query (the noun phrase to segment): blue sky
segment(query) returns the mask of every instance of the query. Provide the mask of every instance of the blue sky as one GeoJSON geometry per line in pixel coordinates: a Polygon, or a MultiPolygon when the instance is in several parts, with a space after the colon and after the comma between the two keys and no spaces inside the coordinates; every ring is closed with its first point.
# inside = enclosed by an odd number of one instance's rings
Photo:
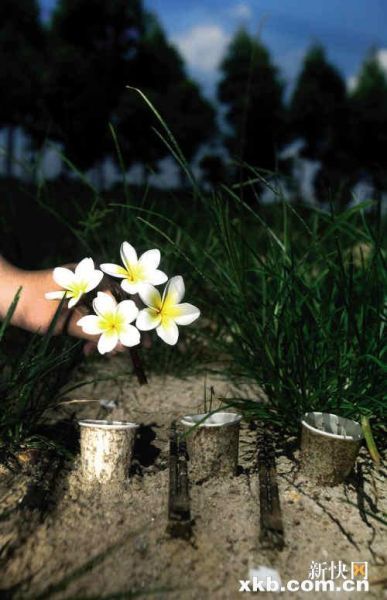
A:
{"type": "MultiPolygon", "coordinates": [[[[268,47],[276,64],[280,69],[284,80],[290,88],[297,75],[304,53],[310,44],[317,41],[325,45],[329,57],[341,70],[348,81],[353,80],[366,53],[372,46],[381,49],[380,58],[387,70],[387,0],[145,0],[145,6],[157,14],[169,37],[178,47],[186,60],[189,71],[205,88],[208,93],[212,94],[217,76],[216,68],[235,29],[242,24],[248,27],[251,32],[259,32],[262,40],[268,47]]],[[[57,0],[40,0],[43,14],[47,19],[57,0]]]]}

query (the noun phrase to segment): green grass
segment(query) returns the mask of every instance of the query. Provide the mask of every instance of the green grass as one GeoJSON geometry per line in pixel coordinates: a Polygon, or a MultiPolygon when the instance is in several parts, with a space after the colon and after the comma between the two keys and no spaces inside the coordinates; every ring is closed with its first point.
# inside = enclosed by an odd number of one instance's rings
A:
{"type": "MultiPolygon", "coordinates": [[[[243,203],[235,191],[224,188],[214,195],[189,195],[185,202],[198,217],[191,218],[179,203],[115,201],[106,206],[105,219],[100,227],[104,232],[98,243],[108,260],[117,261],[119,242],[124,239],[132,241],[142,251],[153,246],[162,250],[164,268],[169,274],[182,273],[186,279],[187,299],[201,307],[203,317],[196,326],[182,330],[182,344],[177,348],[168,348],[158,340],[143,355],[150,371],[191,372],[200,365],[215,365],[235,380],[251,380],[259,384],[268,398],[267,405],[240,399],[235,402],[248,418],[262,418],[295,428],[303,412],[310,410],[331,411],[347,417],[358,418],[363,415],[381,423],[386,415],[385,374],[386,370],[385,299],[387,282],[382,222],[367,204],[338,214],[303,207],[295,208],[284,201],[265,209],[243,203]]],[[[91,248],[97,247],[98,228],[91,211],[87,227],[83,231],[91,248]]]]}
{"type": "Polygon", "coordinates": [[[216,340],[220,352],[225,352],[231,358],[227,367],[232,377],[253,379],[261,386],[270,402],[265,410],[246,404],[247,412],[254,416],[255,411],[268,420],[274,417],[295,427],[304,411],[315,410],[332,412],[355,419],[363,415],[381,420],[386,417],[385,360],[386,342],[385,327],[386,267],[378,226],[372,229],[360,207],[337,215],[311,212],[310,225],[290,207],[283,203],[283,230],[277,232],[265,225],[256,209],[241,207],[249,214],[249,224],[240,216],[232,221],[226,203],[216,199],[212,206],[213,235],[217,237],[222,254],[207,274],[210,301],[223,332],[216,340]],[[259,243],[259,231],[265,231],[265,253],[259,243]],[[359,254],[359,241],[367,256],[359,254]]]}
{"type": "Polygon", "coordinates": [[[20,447],[56,447],[55,440],[51,440],[39,434],[39,428],[43,423],[47,410],[56,406],[60,391],[67,381],[72,370],[80,359],[80,344],[72,340],[53,336],[54,328],[62,306],[59,307],[47,332],[44,336],[24,334],[23,332],[8,331],[11,318],[18,301],[17,294],[0,328],[0,396],[1,402],[0,425],[0,460],[7,462],[20,447]]]}
{"type": "Polygon", "coordinates": [[[266,395],[267,403],[240,398],[232,402],[248,418],[258,418],[292,429],[296,428],[303,413],[310,410],[333,412],[346,417],[371,419],[373,427],[381,425],[386,417],[386,319],[385,302],[387,287],[385,236],[386,223],[380,218],[380,206],[371,202],[336,214],[333,208],[327,211],[287,203],[272,177],[252,169],[248,184],[232,188],[221,187],[213,193],[204,192],[193,176],[172,134],[154,107],[150,106],[159,120],[162,137],[192,187],[175,195],[150,189],[129,188],[123,176],[123,186],[103,196],[84,180],[87,193],[81,203],[77,194],[69,195],[65,204],[50,196],[50,188],[43,183],[39,189],[38,202],[67,227],[74,251],[79,252],[73,259],[89,255],[98,260],[118,262],[120,242],[127,239],[141,252],[153,247],[159,247],[163,256],[161,268],[170,275],[181,274],[186,279],[187,299],[201,308],[202,318],[195,326],[182,329],[182,341],[177,348],[169,348],[156,338],[152,348],[143,352],[148,371],[183,373],[201,367],[216,368],[235,381],[249,380],[258,384],[266,395]],[[278,200],[272,206],[261,206],[258,201],[263,185],[269,186],[278,200]]]}
{"type": "Polygon", "coordinates": [[[242,203],[232,191],[224,189],[221,195],[203,199],[201,216],[206,225],[207,244],[195,239],[195,233],[178,226],[179,244],[152,218],[148,218],[148,227],[157,230],[191,267],[190,284],[195,288],[207,325],[203,333],[206,347],[214,363],[221,363],[220,370],[233,379],[254,381],[262,388],[268,400],[267,404],[240,399],[232,403],[249,418],[261,418],[295,430],[302,414],[310,410],[326,411],[357,419],[363,415],[381,424],[386,416],[386,357],[385,303],[387,284],[385,253],[382,246],[382,223],[364,206],[336,214],[304,208],[300,212],[283,202],[271,209],[282,216],[280,228],[267,225],[261,210],[242,203]]]}
{"type": "MultiPolygon", "coordinates": [[[[224,370],[232,378],[253,380],[264,390],[268,403],[261,403],[238,399],[233,403],[249,418],[261,418],[295,430],[303,413],[312,410],[331,412],[353,418],[374,419],[378,425],[383,423],[387,414],[386,382],[386,311],[387,277],[383,234],[386,227],[381,218],[381,203],[370,203],[335,214],[333,206],[329,212],[303,207],[299,210],[288,204],[275,184],[275,178],[251,168],[248,189],[249,204],[243,202],[245,185],[230,190],[224,186],[210,198],[202,193],[167,125],[154,107],[144,98],[158,119],[162,131],[161,136],[191,183],[193,199],[201,201],[201,219],[205,225],[206,241],[196,239],[195,230],[190,236],[179,226],[181,251],[196,275],[196,282],[202,283],[204,312],[216,328],[216,334],[207,336],[215,357],[225,359],[224,370]],[[276,216],[281,215],[271,226],[257,202],[262,184],[270,187],[278,199],[277,206],[271,209],[276,216]]],[[[179,251],[171,236],[149,222],[150,227],[157,230],[179,251]]]]}

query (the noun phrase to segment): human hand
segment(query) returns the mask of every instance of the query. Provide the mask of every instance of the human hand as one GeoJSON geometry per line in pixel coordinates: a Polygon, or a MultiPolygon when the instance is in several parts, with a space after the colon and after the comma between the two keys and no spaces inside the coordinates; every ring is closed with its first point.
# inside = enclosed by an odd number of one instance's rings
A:
{"type": "MultiPolygon", "coordinates": [[[[45,299],[46,291],[61,291],[61,287],[53,281],[52,270],[43,270],[45,271],[25,272],[21,284],[23,288],[21,299],[21,306],[20,323],[15,323],[30,331],[43,333],[47,331],[54,317],[59,305],[59,300],[54,301],[45,299]]],[[[96,350],[98,339],[97,335],[86,334],[77,324],[80,318],[88,314],[91,309],[91,301],[85,295],[72,309],[68,308],[67,301],[63,306],[55,327],[54,334],[64,333],[76,338],[85,340],[83,351],[88,356],[96,350]]],[[[94,292],[103,291],[113,296],[114,289],[117,284],[104,277],[94,292]]],[[[119,344],[111,354],[125,351],[124,347],[119,344]]],[[[71,270],[75,270],[75,263],[64,266],[71,270]]]]}

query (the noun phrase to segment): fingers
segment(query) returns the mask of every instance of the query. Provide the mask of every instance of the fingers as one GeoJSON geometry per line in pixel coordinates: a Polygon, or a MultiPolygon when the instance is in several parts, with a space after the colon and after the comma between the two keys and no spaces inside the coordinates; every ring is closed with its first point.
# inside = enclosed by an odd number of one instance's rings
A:
{"type": "Polygon", "coordinates": [[[152,339],[151,335],[147,332],[144,332],[142,338],[142,345],[144,348],[149,349],[152,347],[152,339]]]}
{"type": "Polygon", "coordinates": [[[91,341],[86,341],[83,347],[83,352],[86,357],[87,357],[93,354],[97,349],[97,345],[96,343],[91,341]]]}
{"type": "MultiPolygon", "coordinates": [[[[93,335],[85,333],[77,323],[84,316],[88,314],[93,314],[91,301],[82,303],[83,298],[78,305],[72,309],[72,314],[68,315],[68,309],[64,309],[62,319],[62,326],[67,321],[66,333],[70,336],[85,340],[83,351],[86,357],[92,355],[97,349],[99,335],[93,335]]],[[[118,301],[122,299],[121,297],[122,291],[119,285],[105,276],[99,285],[94,291],[94,298],[98,291],[102,291],[118,301]]],[[[128,351],[126,347],[119,343],[112,352],[107,355],[111,356],[128,351]]],[[[77,265],[65,265],[69,268],[73,268],[77,265]]]]}

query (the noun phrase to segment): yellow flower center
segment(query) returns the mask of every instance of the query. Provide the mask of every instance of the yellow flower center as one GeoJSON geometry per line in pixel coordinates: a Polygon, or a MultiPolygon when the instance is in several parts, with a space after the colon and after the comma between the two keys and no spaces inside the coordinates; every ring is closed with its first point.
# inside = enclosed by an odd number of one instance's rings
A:
{"type": "Polygon", "coordinates": [[[119,335],[122,331],[125,324],[125,320],[123,316],[118,313],[106,313],[98,320],[98,325],[103,333],[112,335],[114,334],[119,335]]]}
{"type": "Polygon", "coordinates": [[[170,318],[174,318],[180,316],[181,312],[180,307],[179,309],[177,305],[174,305],[170,306],[163,306],[163,307],[161,311],[162,317],[170,318]]]}
{"type": "Polygon", "coordinates": [[[144,267],[140,264],[139,263],[135,265],[127,265],[126,272],[126,276],[129,281],[133,283],[136,283],[140,281],[143,281],[145,277],[145,272],[144,267]]]}
{"type": "Polygon", "coordinates": [[[76,282],[68,286],[67,295],[71,297],[75,297],[80,296],[86,293],[87,291],[88,283],[85,281],[79,281],[81,282],[76,282]]]}
{"type": "Polygon", "coordinates": [[[154,308],[155,311],[161,318],[162,323],[166,324],[168,322],[172,319],[181,315],[181,309],[174,303],[172,298],[171,300],[167,295],[163,302],[158,306],[154,308]]]}

